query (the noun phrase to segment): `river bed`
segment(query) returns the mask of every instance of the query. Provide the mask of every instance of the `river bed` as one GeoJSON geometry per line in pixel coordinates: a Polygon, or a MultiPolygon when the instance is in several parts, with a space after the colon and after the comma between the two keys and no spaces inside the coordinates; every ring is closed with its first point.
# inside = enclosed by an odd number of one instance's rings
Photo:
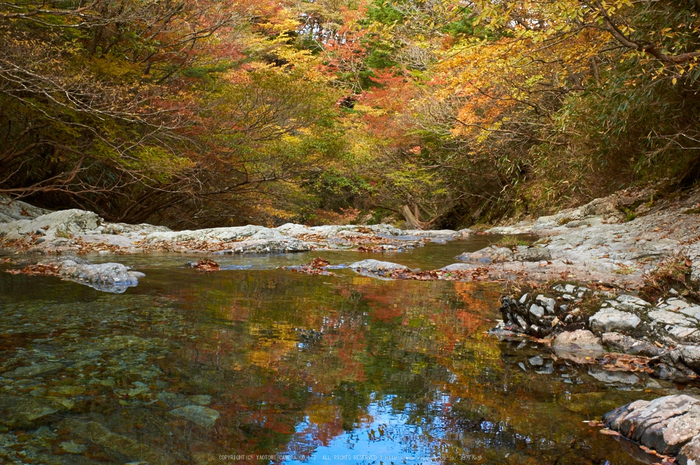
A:
{"type": "MultiPolygon", "coordinates": [[[[335,265],[368,258],[392,261],[414,268],[434,269],[454,262],[454,255],[482,248],[496,238],[479,235],[465,241],[435,244],[396,254],[345,252],[232,256],[212,256],[225,270],[204,274],[184,265],[200,256],[165,254],[115,256],[118,261],[146,274],[138,286],[116,296],[52,277],[0,274],[0,462],[62,464],[126,463],[176,464],[313,463],[365,464],[492,463],[638,464],[641,452],[585,423],[624,403],[678,392],[675,386],[639,373],[604,372],[596,367],[579,367],[558,359],[533,343],[506,343],[486,334],[498,318],[499,284],[448,282],[389,281],[360,276],[347,269],[334,270],[335,276],[304,275],[277,267],[305,263],[320,255],[335,265]]],[[[91,260],[115,260],[114,256],[95,256],[91,260]]]]}

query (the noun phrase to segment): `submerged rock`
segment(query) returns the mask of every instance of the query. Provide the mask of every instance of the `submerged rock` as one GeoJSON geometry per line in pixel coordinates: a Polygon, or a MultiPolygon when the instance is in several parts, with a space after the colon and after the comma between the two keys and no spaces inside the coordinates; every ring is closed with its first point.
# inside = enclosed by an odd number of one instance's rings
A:
{"type": "Polygon", "coordinates": [[[68,419],[61,422],[60,426],[67,429],[73,434],[90,441],[100,447],[111,455],[119,458],[123,457],[130,461],[141,461],[164,465],[175,464],[176,460],[164,452],[160,451],[141,443],[134,439],[114,433],[96,421],[85,422],[75,419],[68,419]]]}
{"type": "Polygon", "coordinates": [[[19,367],[7,373],[2,373],[2,376],[10,378],[29,378],[37,376],[42,376],[55,373],[66,367],[61,362],[45,362],[43,363],[37,363],[24,367],[19,367]]]}
{"type": "Polygon", "coordinates": [[[0,423],[10,427],[21,428],[29,428],[35,425],[41,419],[59,411],[46,401],[30,398],[10,396],[4,396],[0,398],[0,423]]]}
{"type": "Polygon", "coordinates": [[[174,416],[181,417],[198,425],[206,429],[210,429],[214,426],[216,421],[220,416],[219,412],[213,409],[199,405],[188,405],[170,411],[169,413],[174,416]]]}

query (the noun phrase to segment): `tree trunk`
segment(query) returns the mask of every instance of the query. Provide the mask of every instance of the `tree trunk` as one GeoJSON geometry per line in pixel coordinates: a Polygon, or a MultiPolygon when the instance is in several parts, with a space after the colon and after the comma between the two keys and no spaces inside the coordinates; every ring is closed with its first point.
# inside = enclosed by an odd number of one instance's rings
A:
{"type": "Polygon", "coordinates": [[[419,220],[419,214],[417,205],[412,212],[411,209],[408,205],[404,205],[401,209],[401,211],[410,230],[411,229],[427,229],[428,224],[424,223],[419,220]]]}

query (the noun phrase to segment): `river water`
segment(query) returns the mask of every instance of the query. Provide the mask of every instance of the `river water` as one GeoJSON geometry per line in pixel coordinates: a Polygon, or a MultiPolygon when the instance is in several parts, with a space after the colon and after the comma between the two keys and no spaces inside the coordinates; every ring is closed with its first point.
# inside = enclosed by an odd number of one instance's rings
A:
{"type": "Polygon", "coordinates": [[[498,298],[505,284],[389,281],[360,276],[349,270],[337,270],[335,276],[305,275],[276,267],[305,263],[320,255],[337,265],[374,257],[428,270],[455,262],[453,255],[483,247],[494,238],[479,236],[468,241],[434,244],[390,256],[344,252],[285,255],[213,257],[227,270],[203,274],[184,265],[200,257],[177,255],[117,256],[117,260],[147,274],[138,286],[116,296],[50,277],[34,277],[0,272],[0,463],[92,464],[96,463],[205,464],[285,463],[356,464],[543,464],[636,464],[635,449],[585,423],[624,403],[677,392],[674,386],[636,374],[606,373],[595,367],[577,367],[530,343],[503,343],[485,333],[499,317],[498,298]]]}

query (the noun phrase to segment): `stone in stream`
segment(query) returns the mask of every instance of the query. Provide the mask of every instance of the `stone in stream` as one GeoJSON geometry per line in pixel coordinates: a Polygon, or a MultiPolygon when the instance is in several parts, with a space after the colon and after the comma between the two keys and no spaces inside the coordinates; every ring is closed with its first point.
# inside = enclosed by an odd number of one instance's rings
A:
{"type": "Polygon", "coordinates": [[[66,367],[63,364],[58,362],[46,362],[42,363],[36,363],[29,366],[19,367],[9,372],[1,374],[2,376],[10,378],[28,378],[42,376],[55,373],[66,367]]]}
{"type": "Polygon", "coordinates": [[[8,396],[4,396],[0,398],[0,423],[10,427],[19,428],[29,428],[35,425],[41,419],[59,411],[53,406],[45,401],[31,398],[8,396]]]}
{"type": "Polygon", "coordinates": [[[700,400],[686,395],[673,395],[659,398],[652,401],[639,400],[618,408],[604,415],[603,420],[606,426],[628,438],[665,455],[674,455],[679,454],[679,463],[691,464],[700,463],[700,455],[698,455],[698,438],[700,434],[700,400]]]}
{"type": "Polygon", "coordinates": [[[170,411],[169,413],[174,416],[180,417],[192,422],[206,429],[212,428],[220,415],[216,410],[199,405],[190,405],[182,407],[170,411]]]}
{"type": "Polygon", "coordinates": [[[380,261],[372,259],[367,259],[350,264],[348,268],[354,269],[355,271],[381,275],[387,272],[396,271],[403,271],[410,270],[406,266],[398,264],[392,262],[380,261]]]}
{"type": "Polygon", "coordinates": [[[575,362],[584,364],[589,363],[597,357],[601,356],[605,351],[601,343],[600,339],[591,332],[587,330],[577,330],[570,332],[565,332],[558,335],[552,342],[552,348],[558,357],[567,359],[575,362]]]}
{"type": "Polygon", "coordinates": [[[68,430],[73,434],[90,441],[100,447],[106,452],[118,459],[118,461],[123,463],[123,457],[130,461],[140,461],[166,465],[175,464],[176,460],[164,452],[153,448],[141,443],[134,439],[117,434],[109,430],[99,423],[92,421],[87,422],[75,419],[67,419],[59,424],[59,428],[64,428],[68,430]]]}

